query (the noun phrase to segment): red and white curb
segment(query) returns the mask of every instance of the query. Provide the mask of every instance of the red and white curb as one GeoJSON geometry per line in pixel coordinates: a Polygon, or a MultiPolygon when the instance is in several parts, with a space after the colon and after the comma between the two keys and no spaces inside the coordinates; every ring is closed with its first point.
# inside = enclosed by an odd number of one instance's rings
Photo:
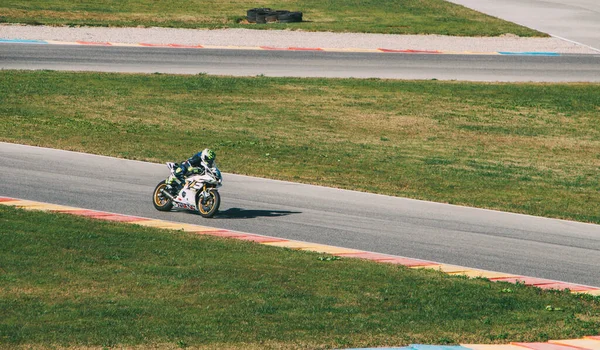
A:
{"type": "Polygon", "coordinates": [[[86,209],[46,203],[7,197],[0,197],[0,205],[4,205],[27,209],[69,214],[103,220],[127,223],[164,229],[181,230],[192,233],[250,241],[265,245],[293,249],[323,253],[339,257],[356,258],[385,263],[402,265],[411,268],[423,268],[441,271],[451,275],[460,275],[472,278],[480,277],[489,279],[491,281],[500,281],[514,283],[519,283],[544,289],[562,290],[567,289],[573,293],[584,293],[600,297],[600,288],[589,286],[559,281],[470,268],[466,267],[404,257],[333,246],[286,239],[192,224],[181,223],[86,209]]]}
{"type": "Polygon", "coordinates": [[[555,52],[505,52],[501,51],[493,52],[455,51],[426,50],[375,48],[377,49],[348,48],[331,48],[309,47],[283,47],[261,46],[231,46],[203,45],[199,44],[195,45],[171,43],[169,44],[145,43],[131,43],[101,42],[83,41],[67,42],[51,40],[33,40],[11,39],[4,39],[0,38],[0,43],[41,44],[68,45],[103,46],[126,47],[144,47],[167,48],[206,49],[223,49],[246,50],[288,51],[311,51],[334,52],[376,53],[424,54],[440,54],[463,55],[527,55],[550,56],[560,56],[560,54],[555,52]]]}

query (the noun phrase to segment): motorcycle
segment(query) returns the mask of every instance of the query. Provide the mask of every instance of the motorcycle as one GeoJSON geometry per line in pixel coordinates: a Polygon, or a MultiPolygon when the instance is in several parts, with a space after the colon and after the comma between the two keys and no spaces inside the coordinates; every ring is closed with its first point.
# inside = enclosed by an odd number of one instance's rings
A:
{"type": "Polygon", "coordinates": [[[166,162],[171,174],[167,179],[162,181],[156,186],[153,196],[153,203],[155,208],[160,211],[170,211],[172,208],[198,211],[202,217],[209,218],[213,217],[218,211],[220,204],[220,195],[217,189],[222,186],[222,175],[216,165],[211,168],[204,166],[205,170],[203,174],[195,174],[186,178],[183,187],[176,193],[171,193],[171,183],[176,182],[181,184],[181,181],[175,177],[175,170],[179,165],[172,162],[166,162]]]}

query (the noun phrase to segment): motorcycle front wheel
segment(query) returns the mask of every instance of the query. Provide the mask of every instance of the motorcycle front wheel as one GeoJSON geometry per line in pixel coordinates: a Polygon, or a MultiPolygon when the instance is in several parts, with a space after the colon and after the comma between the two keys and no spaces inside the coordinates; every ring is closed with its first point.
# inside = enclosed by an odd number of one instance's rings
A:
{"type": "Polygon", "coordinates": [[[209,195],[207,199],[204,198],[200,192],[196,199],[198,211],[202,217],[209,218],[213,217],[217,212],[219,208],[220,204],[220,194],[216,189],[212,189],[208,191],[209,195]]]}
{"type": "Polygon", "coordinates": [[[160,211],[169,211],[172,209],[173,205],[172,201],[169,197],[165,196],[162,192],[163,188],[166,192],[167,185],[165,180],[162,180],[156,187],[154,191],[153,198],[153,203],[155,208],[160,211]]]}

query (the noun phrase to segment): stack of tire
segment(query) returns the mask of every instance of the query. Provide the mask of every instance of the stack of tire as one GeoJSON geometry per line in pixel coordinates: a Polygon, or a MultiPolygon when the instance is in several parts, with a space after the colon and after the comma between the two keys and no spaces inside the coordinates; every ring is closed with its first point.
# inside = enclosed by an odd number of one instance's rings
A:
{"type": "Polygon", "coordinates": [[[302,12],[293,12],[285,10],[273,10],[269,8],[255,8],[247,11],[247,21],[250,23],[285,23],[302,22],[302,12]]]}

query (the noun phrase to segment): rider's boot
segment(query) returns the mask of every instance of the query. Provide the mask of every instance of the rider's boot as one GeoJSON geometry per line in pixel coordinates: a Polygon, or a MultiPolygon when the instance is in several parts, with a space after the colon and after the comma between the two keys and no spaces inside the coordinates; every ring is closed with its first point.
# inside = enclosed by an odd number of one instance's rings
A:
{"type": "Polygon", "coordinates": [[[180,193],[178,192],[182,189],[185,182],[185,180],[183,179],[175,178],[172,182],[171,184],[173,188],[173,192],[172,193],[174,196],[178,194],[180,193]]]}
{"type": "Polygon", "coordinates": [[[176,196],[182,188],[183,187],[181,183],[179,183],[176,179],[169,184],[167,185],[167,189],[171,195],[176,196]]]}

